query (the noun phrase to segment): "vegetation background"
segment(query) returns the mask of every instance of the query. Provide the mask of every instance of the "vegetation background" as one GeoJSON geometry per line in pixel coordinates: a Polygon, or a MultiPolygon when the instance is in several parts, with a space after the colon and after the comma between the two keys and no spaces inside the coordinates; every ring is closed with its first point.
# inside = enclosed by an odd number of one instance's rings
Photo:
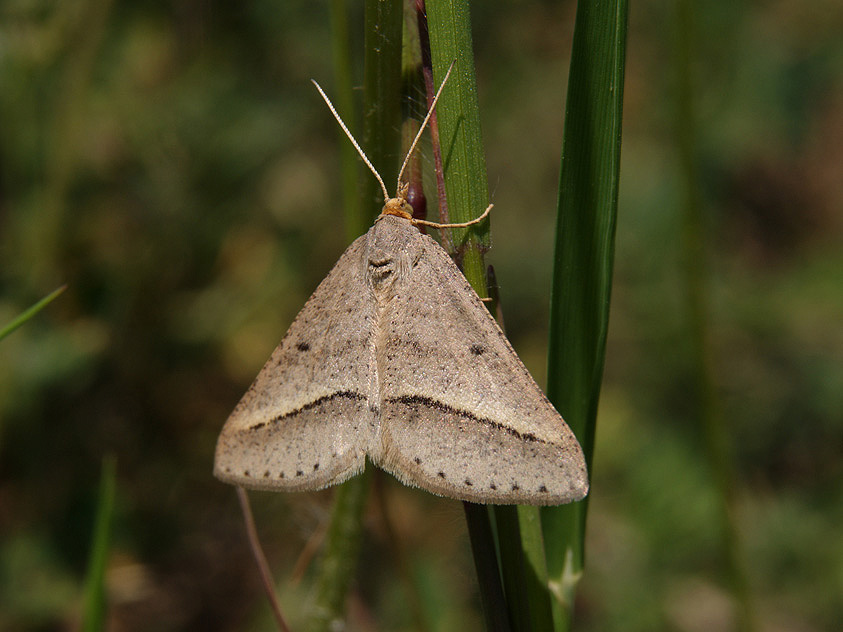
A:
{"type": "MultiPolygon", "coordinates": [[[[117,0],[58,3],[11,0],[0,11],[0,324],[65,282],[69,290],[0,346],[0,630],[71,630],[79,617],[102,459],[114,454],[117,470],[116,520],[107,574],[110,630],[235,630],[272,629],[233,490],[210,477],[215,434],[304,301],[346,245],[338,199],[338,129],[308,80],[314,76],[331,92],[330,19],[326,4],[274,2],[135,3],[117,0]]],[[[752,601],[761,630],[833,630],[843,617],[843,247],[843,7],[837,3],[768,2],[695,5],[693,53],[700,170],[709,254],[698,263],[707,276],[716,384],[738,480],[734,508],[752,601]]],[[[586,561],[576,612],[578,630],[728,630],[734,618],[720,547],[716,493],[696,423],[691,345],[681,269],[682,187],[676,136],[675,23],[673,4],[644,0],[631,5],[615,280],[605,382],[599,415],[586,561]]],[[[575,2],[475,3],[473,17],[480,103],[493,202],[492,252],[510,339],[540,383],[544,374],[547,307],[566,80],[575,2]]],[[[355,629],[480,629],[475,580],[460,504],[408,489],[384,474],[376,477],[361,562],[349,608],[355,629]]],[[[325,526],[332,491],[298,495],[254,494],[253,502],[284,607],[295,624],[307,611],[311,555],[325,526]]]]}

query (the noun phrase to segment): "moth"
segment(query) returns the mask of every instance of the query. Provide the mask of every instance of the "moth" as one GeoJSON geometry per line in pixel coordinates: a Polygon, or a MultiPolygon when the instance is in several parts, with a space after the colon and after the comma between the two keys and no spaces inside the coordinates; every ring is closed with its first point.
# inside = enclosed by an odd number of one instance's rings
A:
{"type": "Polygon", "coordinates": [[[366,458],[404,483],[443,496],[476,503],[554,505],[583,499],[589,487],[584,456],[576,437],[530,375],[495,320],[449,256],[436,241],[418,230],[399,175],[398,196],[389,199],[382,181],[317,84],[325,100],[382,185],[387,202],[371,229],[351,244],[305,304],[284,337],[224,425],[216,447],[214,473],[220,480],[247,488],[283,491],[311,491],[339,483],[364,470],[366,458]]]}

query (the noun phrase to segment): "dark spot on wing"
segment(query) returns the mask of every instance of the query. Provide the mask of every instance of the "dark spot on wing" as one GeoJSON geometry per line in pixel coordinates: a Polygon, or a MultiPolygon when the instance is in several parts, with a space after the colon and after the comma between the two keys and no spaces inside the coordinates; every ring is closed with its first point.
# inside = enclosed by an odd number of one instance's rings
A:
{"type": "Polygon", "coordinates": [[[285,478],[285,474],[282,470],[282,472],[280,472],[279,477],[280,479],[284,479],[285,478]]]}
{"type": "Polygon", "coordinates": [[[497,488],[496,484],[492,483],[490,485],[490,489],[494,490],[498,489],[497,488]]]}
{"type": "Polygon", "coordinates": [[[244,470],[243,476],[244,475],[246,477],[250,477],[250,473],[249,470],[244,470]]]}
{"type": "Polygon", "coordinates": [[[512,487],[512,491],[517,491],[521,488],[516,484],[513,484],[512,487]]]}
{"type": "Polygon", "coordinates": [[[313,467],[314,472],[315,471],[318,470],[320,465],[319,463],[315,463],[313,467]]]}
{"type": "Polygon", "coordinates": [[[545,485],[541,485],[539,489],[540,492],[547,493],[548,491],[548,490],[545,485]]]}
{"type": "Polygon", "coordinates": [[[465,480],[465,485],[467,486],[471,486],[474,484],[468,479],[465,480]]]}
{"type": "Polygon", "coordinates": [[[414,462],[418,465],[422,464],[421,463],[421,459],[419,457],[415,457],[414,460],[414,462]]]}
{"type": "Polygon", "coordinates": [[[297,344],[297,349],[302,352],[308,351],[310,349],[310,345],[306,342],[301,342],[297,344]]]}
{"type": "Polygon", "coordinates": [[[481,355],[485,350],[485,349],[482,345],[478,344],[473,344],[470,348],[471,353],[477,356],[481,355]]]}
{"type": "Polygon", "coordinates": [[[296,475],[298,477],[303,475],[303,472],[301,470],[297,470],[296,475]]]}
{"type": "Polygon", "coordinates": [[[438,476],[443,479],[447,478],[446,477],[445,473],[441,471],[439,473],[438,471],[438,476]]]}
{"type": "Polygon", "coordinates": [[[268,470],[266,470],[264,474],[264,478],[268,478],[270,475],[270,471],[268,470]]]}

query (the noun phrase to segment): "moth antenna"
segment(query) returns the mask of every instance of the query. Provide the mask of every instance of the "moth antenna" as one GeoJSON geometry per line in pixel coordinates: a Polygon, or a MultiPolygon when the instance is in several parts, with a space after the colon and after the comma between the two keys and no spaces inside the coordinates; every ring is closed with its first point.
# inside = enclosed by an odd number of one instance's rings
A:
{"type": "Polygon", "coordinates": [[[382,178],[375,168],[351,133],[337,112],[334,106],[320,85],[313,79],[310,80],[314,84],[342,129],[349,139],[365,163],[375,176],[381,187],[383,192],[385,201],[390,199],[388,191],[382,178]]]}
{"type": "Polygon", "coordinates": [[[490,204],[480,216],[467,222],[459,223],[445,223],[445,224],[414,218],[410,220],[412,224],[417,226],[420,225],[437,229],[454,228],[466,228],[481,222],[489,215],[494,205],[490,204]]]}
{"type": "Polygon", "coordinates": [[[456,60],[453,60],[450,65],[445,75],[426,115],[406,155],[398,175],[397,184],[397,190],[400,191],[401,187],[403,173],[416,146],[423,132],[426,127],[438,100],[448,79],[455,64],[456,60]]]}

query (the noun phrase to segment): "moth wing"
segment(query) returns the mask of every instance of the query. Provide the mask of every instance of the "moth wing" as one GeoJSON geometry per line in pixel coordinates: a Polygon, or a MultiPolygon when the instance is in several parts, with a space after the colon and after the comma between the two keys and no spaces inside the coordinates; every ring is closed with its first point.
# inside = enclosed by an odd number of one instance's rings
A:
{"type": "Polygon", "coordinates": [[[217,443],[214,474],[223,481],[250,488],[286,491],[316,490],[342,481],[362,470],[375,421],[367,400],[374,367],[373,331],[375,320],[375,304],[365,282],[363,259],[366,236],[362,236],[347,249],[301,310],[284,337],[224,425],[217,443]]]}
{"type": "Polygon", "coordinates": [[[478,503],[552,505],[583,499],[589,488],[583,452],[576,438],[528,372],[492,316],[445,251],[428,236],[417,235],[423,242],[423,253],[389,304],[381,344],[382,417],[380,435],[371,453],[374,462],[404,482],[437,494],[478,503]]]}

